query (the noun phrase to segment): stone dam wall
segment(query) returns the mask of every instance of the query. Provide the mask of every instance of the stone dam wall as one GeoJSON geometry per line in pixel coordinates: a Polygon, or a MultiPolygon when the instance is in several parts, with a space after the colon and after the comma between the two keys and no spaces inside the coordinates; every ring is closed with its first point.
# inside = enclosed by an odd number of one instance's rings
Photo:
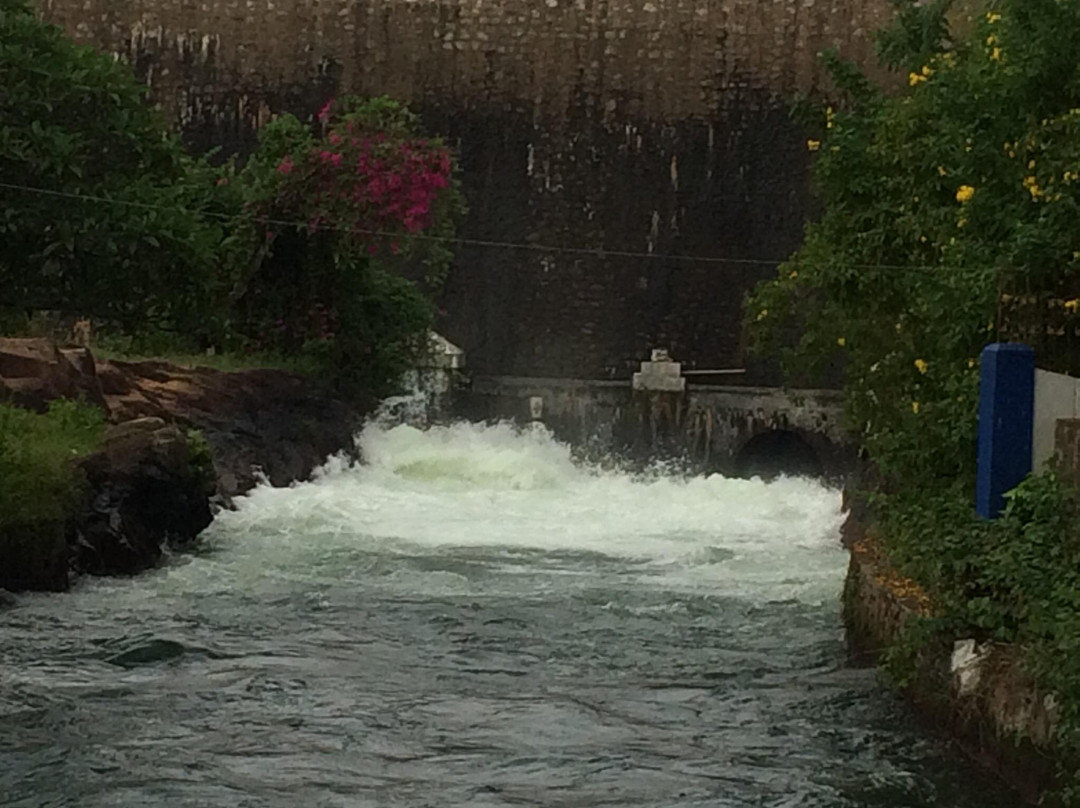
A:
{"type": "Polygon", "coordinates": [[[522,426],[540,423],[558,439],[575,447],[581,454],[598,459],[617,458],[639,462],[674,461],[694,473],[719,473],[729,476],[808,474],[841,483],[855,471],[858,457],[853,442],[844,430],[839,393],[819,390],[793,390],[694,384],[682,392],[636,391],[625,381],[553,379],[530,377],[473,377],[469,386],[454,393],[453,415],[476,421],[510,421],[522,426]]]}
{"type": "MultiPolygon", "coordinates": [[[[689,367],[729,367],[743,364],[741,308],[746,291],[799,244],[804,223],[813,213],[804,133],[788,116],[794,94],[828,94],[818,52],[833,47],[863,67],[873,65],[872,32],[887,21],[891,6],[882,0],[40,0],[42,13],[79,39],[127,59],[192,147],[240,154],[251,147],[256,127],[283,110],[309,116],[329,98],[342,93],[389,95],[414,105],[431,131],[442,134],[459,151],[470,212],[461,235],[517,247],[462,246],[442,297],[447,316],[438,329],[466,350],[477,374],[626,379],[652,347],[666,347],[689,367]],[[602,255],[600,249],[636,255],[602,255]]],[[[750,367],[747,384],[772,380],[769,369],[750,367]]]]}

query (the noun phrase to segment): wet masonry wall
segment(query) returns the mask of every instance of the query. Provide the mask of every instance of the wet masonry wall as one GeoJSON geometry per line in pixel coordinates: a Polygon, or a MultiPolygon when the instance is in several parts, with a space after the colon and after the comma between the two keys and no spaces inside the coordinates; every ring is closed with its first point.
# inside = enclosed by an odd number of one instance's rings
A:
{"type": "MultiPolygon", "coordinates": [[[[798,245],[805,220],[812,214],[805,135],[790,119],[788,102],[795,94],[828,91],[817,54],[830,46],[859,64],[872,65],[872,34],[889,16],[885,0],[179,0],[41,0],[42,13],[77,37],[129,60],[192,147],[242,152],[251,146],[256,126],[281,110],[309,116],[336,93],[385,94],[413,104],[431,131],[444,135],[460,152],[470,212],[462,236],[519,247],[462,246],[441,300],[447,314],[441,329],[468,352],[473,369],[480,373],[591,378],[627,378],[653,346],[665,346],[689,367],[712,368],[742,365],[740,310],[746,290],[798,245]],[[603,249],[637,255],[605,256],[603,249]]],[[[768,380],[760,372],[747,377],[748,384],[768,380]]]]}

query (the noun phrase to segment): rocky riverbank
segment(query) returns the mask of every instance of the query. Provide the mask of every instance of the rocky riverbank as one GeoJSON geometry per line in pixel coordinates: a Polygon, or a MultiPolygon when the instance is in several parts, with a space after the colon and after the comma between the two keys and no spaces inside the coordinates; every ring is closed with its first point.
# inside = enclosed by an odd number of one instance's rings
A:
{"type": "Polygon", "coordinates": [[[1034,805],[1057,786],[1058,756],[1054,741],[1059,709],[1052,694],[1040,692],[1024,668],[1022,648],[993,642],[979,643],[971,638],[950,638],[922,641],[914,627],[920,619],[934,615],[933,601],[916,582],[897,573],[889,563],[880,542],[854,518],[849,518],[843,535],[851,556],[843,597],[844,617],[850,650],[856,663],[875,664],[892,656],[904,679],[899,683],[920,716],[952,737],[968,754],[1015,789],[1024,801],[1034,805]]]}
{"type": "Polygon", "coordinates": [[[0,534],[0,589],[66,590],[72,573],[131,574],[157,564],[165,548],[189,545],[212,519],[212,507],[223,506],[264,478],[277,487],[305,478],[331,454],[354,450],[353,438],[365,408],[330,395],[311,379],[297,373],[266,369],[224,372],[206,368],[186,368],[159,361],[98,361],[88,349],[62,349],[46,339],[0,339],[0,399],[40,412],[58,398],[80,399],[101,408],[110,422],[99,450],[77,462],[86,484],[86,496],[77,516],[62,524],[31,524],[0,534]]]}

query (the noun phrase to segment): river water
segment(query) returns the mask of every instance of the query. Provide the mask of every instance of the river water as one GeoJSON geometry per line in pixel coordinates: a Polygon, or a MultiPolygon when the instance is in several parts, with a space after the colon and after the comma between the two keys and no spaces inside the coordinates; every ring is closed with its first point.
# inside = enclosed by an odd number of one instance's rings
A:
{"type": "Polygon", "coordinates": [[[838,543],[839,494],[806,480],[752,481],[603,472],[575,465],[568,450],[543,433],[459,424],[427,431],[371,426],[361,436],[367,466],[331,463],[315,481],[288,489],[259,488],[211,525],[203,549],[131,580],[85,580],[71,595],[26,595],[0,614],[0,806],[281,807],[285,808],[431,806],[766,806],[991,808],[1012,805],[1009,795],[911,722],[872,672],[846,666],[838,599],[847,560],[838,543]]]}

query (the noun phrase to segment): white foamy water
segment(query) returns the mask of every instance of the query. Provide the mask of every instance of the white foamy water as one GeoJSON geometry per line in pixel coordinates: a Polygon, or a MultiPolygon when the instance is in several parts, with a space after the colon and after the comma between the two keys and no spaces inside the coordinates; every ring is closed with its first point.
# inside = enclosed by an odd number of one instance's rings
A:
{"type": "Polygon", "coordinates": [[[665,808],[796,806],[803,808],[1014,808],[996,785],[983,790],[957,759],[909,725],[870,671],[846,667],[837,597],[843,576],[838,493],[806,480],[752,481],[629,474],[577,466],[566,448],[541,432],[457,424],[449,428],[369,427],[360,438],[365,464],[328,463],[315,480],[286,489],[258,488],[216,519],[201,550],[137,578],[84,580],[70,595],[26,595],[0,614],[0,803],[15,808],[330,808],[519,808],[523,806],[665,808]]]}
{"type": "Polygon", "coordinates": [[[237,511],[220,515],[208,537],[225,560],[246,556],[264,572],[271,566],[314,570],[347,563],[351,553],[477,553],[487,549],[500,554],[585,554],[631,564],[621,574],[643,584],[768,600],[790,598],[818,601],[837,595],[846,559],[838,540],[840,494],[807,479],[737,480],[719,476],[682,478],[604,471],[576,465],[568,449],[542,430],[519,431],[508,425],[458,424],[421,431],[410,426],[369,426],[358,439],[365,463],[356,467],[332,460],[311,482],[284,489],[259,488],[239,501],[237,511]]]}

